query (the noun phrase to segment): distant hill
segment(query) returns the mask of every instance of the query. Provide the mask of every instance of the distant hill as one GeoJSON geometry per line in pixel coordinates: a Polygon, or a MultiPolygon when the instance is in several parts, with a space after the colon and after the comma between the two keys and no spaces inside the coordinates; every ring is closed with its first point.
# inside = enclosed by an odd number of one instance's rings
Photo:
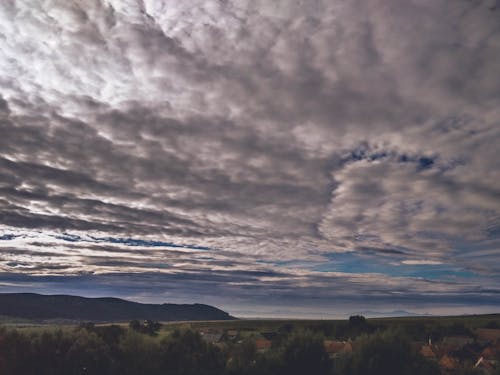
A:
{"type": "Polygon", "coordinates": [[[362,315],[368,318],[385,318],[408,317],[429,317],[433,315],[426,313],[418,313],[410,312],[403,310],[398,310],[386,312],[372,311],[368,310],[370,311],[365,311],[359,312],[352,315],[362,315]]]}
{"type": "Polygon", "coordinates": [[[129,321],[135,319],[141,320],[148,319],[160,321],[230,320],[235,318],[223,311],[212,306],[201,304],[145,304],[123,300],[118,298],[89,298],[66,295],[44,295],[29,293],[12,293],[0,294],[0,316],[21,319],[27,319],[38,322],[56,320],[110,322],[129,321]]]}

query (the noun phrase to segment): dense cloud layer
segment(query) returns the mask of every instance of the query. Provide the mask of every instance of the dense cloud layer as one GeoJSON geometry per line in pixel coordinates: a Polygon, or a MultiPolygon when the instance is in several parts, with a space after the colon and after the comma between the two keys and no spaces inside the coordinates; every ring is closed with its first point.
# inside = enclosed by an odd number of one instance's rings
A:
{"type": "Polygon", "coordinates": [[[361,295],[387,302],[397,294],[408,294],[412,306],[432,300],[431,291],[447,294],[450,303],[470,304],[463,295],[473,296],[474,304],[499,306],[500,200],[498,150],[500,138],[500,16],[496,1],[407,0],[345,1],[188,1],[146,0],[18,1],[0,3],[0,237],[0,280],[13,287],[29,283],[22,277],[90,277],[98,289],[110,277],[138,288],[123,295],[139,297],[153,278],[160,286],[179,285],[178,293],[198,299],[206,285],[214,287],[213,298],[223,289],[228,297],[241,296],[240,307],[273,289],[279,297],[306,300],[313,290],[320,304],[341,296],[331,286],[344,288],[346,298],[361,295]],[[349,253],[360,267],[345,267],[344,255],[349,253]]]}

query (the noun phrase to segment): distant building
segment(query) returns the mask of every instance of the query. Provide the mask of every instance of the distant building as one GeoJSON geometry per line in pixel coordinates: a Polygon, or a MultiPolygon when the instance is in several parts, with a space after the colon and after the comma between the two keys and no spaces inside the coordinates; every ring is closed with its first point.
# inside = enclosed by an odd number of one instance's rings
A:
{"type": "Polygon", "coordinates": [[[216,343],[220,342],[222,335],[221,333],[208,333],[202,332],[200,333],[203,340],[209,343],[215,344],[216,343]]]}
{"type": "Polygon", "coordinates": [[[481,341],[493,343],[500,342],[500,329],[488,328],[479,328],[474,331],[475,336],[476,335],[477,339],[481,341]]]}
{"type": "Polygon", "coordinates": [[[352,346],[351,342],[347,341],[324,340],[324,346],[325,350],[328,354],[330,357],[334,357],[344,353],[351,353],[353,349],[352,350],[352,346]]]}
{"type": "Polygon", "coordinates": [[[437,357],[435,352],[431,345],[423,345],[420,350],[421,355],[429,359],[436,359],[437,357]]]}
{"type": "Polygon", "coordinates": [[[262,352],[269,350],[271,347],[272,343],[270,340],[263,338],[260,338],[256,339],[255,343],[257,351],[262,352]]]}
{"type": "Polygon", "coordinates": [[[239,336],[239,332],[236,330],[226,330],[222,336],[221,340],[226,341],[228,340],[233,341],[239,336]]]}
{"type": "Polygon", "coordinates": [[[453,350],[457,350],[462,348],[465,346],[474,342],[474,338],[469,336],[446,336],[442,341],[440,346],[444,349],[448,351],[453,350]]]}
{"type": "Polygon", "coordinates": [[[482,357],[485,359],[491,360],[495,360],[499,355],[500,353],[497,348],[496,348],[492,346],[487,346],[481,353],[481,357],[482,357]]]}
{"type": "Polygon", "coordinates": [[[479,369],[483,371],[483,373],[489,374],[494,372],[495,370],[495,366],[494,366],[492,361],[488,360],[483,357],[480,357],[474,366],[475,369],[479,369]]]}
{"type": "Polygon", "coordinates": [[[228,338],[236,338],[238,334],[238,331],[236,330],[228,330],[226,333],[228,338]]]}
{"type": "Polygon", "coordinates": [[[459,368],[459,363],[456,359],[446,354],[439,359],[439,366],[444,370],[450,371],[455,370],[459,368]]]}

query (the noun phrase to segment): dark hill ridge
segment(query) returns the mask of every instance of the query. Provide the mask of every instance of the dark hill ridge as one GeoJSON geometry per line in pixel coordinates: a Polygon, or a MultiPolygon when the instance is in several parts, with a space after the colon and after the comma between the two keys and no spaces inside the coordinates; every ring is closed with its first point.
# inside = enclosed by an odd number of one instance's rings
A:
{"type": "Polygon", "coordinates": [[[111,322],[148,319],[160,321],[201,320],[230,320],[234,318],[227,313],[212,306],[201,304],[145,304],[114,298],[89,298],[66,295],[44,295],[29,293],[9,293],[0,295],[0,315],[5,316],[40,321],[56,319],[78,321],[111,322]]]}

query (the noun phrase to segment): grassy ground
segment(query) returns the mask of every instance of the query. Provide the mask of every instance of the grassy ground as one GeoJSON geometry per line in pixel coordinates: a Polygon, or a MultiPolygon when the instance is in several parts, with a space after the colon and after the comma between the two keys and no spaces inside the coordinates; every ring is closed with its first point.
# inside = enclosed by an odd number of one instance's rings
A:
{"type": "MultiPolygon", "coordinates": [[[[243,334],[246,332],[274,332],[287,325],[291,326],[295,329],[305,329],[326,330],[330,327],[346,323],[346,320],[243,320],[223,321],[174,322],[162,322],[162,327],[159,336],[161,338],[167,336],[176,329],[192,329],[196,331],[210,329],[219,331],[232,330],[236,330],[243,334]]],[[[450,326],[454,324],[462,324],[469,329],[473,329],[495,324],[500,328],[500,314],[492,314],[488,315],[455,316],[433,317],[421,317],[379,318],[367,319],[367,321],[377,326],[410,326],[418,324],[438,324],[442,326],[450,326]]],[[[73,329],[77,324],[69,322],[54,322],[43,324],[26,321],[12,320],[10,321],[4,318],[0,323],[5,326],[15,327],[24,331],[31,331],[62,329],[73,329]]],[[[106,325],[115,324],[127,327],[129,322],[118,322],[116,323],[102,323],[97,325],[106,325]]]]}
{"type": "Polygon", "coordinates": [[[396,324],[401,325],[409,325],[417,323],[415,322],[426,323],[437,323],[443,325],[462,324],[471,329],[484,327],[489,324],[497,324],[500,329],[500,314],[489,314],[487,315],[478,315],[456,316],[430,317],[412,317],[390,318],[381,318],[367,319],[371,322],[382,325],[392,325],[396,324]]]}
{"type": "MultiPolygon", "coordinates": [[[[191,328],[196,330],[209,328],[247,330],[266,332],[267,331],[274,331],[286,324],[290,324],[297,328],[305,328],[330,324],[334,325],[347,321],[345,320],[237,320],[235,321],[221,321],[199,322],[166,322],[164,328],[168,329],[183,328],[181,327],[191,328]]],[[[496,323],[500,328],[500,314],[483,315],[430,317],[409,317],[373,318],[366,320],[377,325],[411,325],[417,323],[436,323],[444,325],[459,324],[463,324],[471,329],[483,327],[490,323],[496,323]]]]}

